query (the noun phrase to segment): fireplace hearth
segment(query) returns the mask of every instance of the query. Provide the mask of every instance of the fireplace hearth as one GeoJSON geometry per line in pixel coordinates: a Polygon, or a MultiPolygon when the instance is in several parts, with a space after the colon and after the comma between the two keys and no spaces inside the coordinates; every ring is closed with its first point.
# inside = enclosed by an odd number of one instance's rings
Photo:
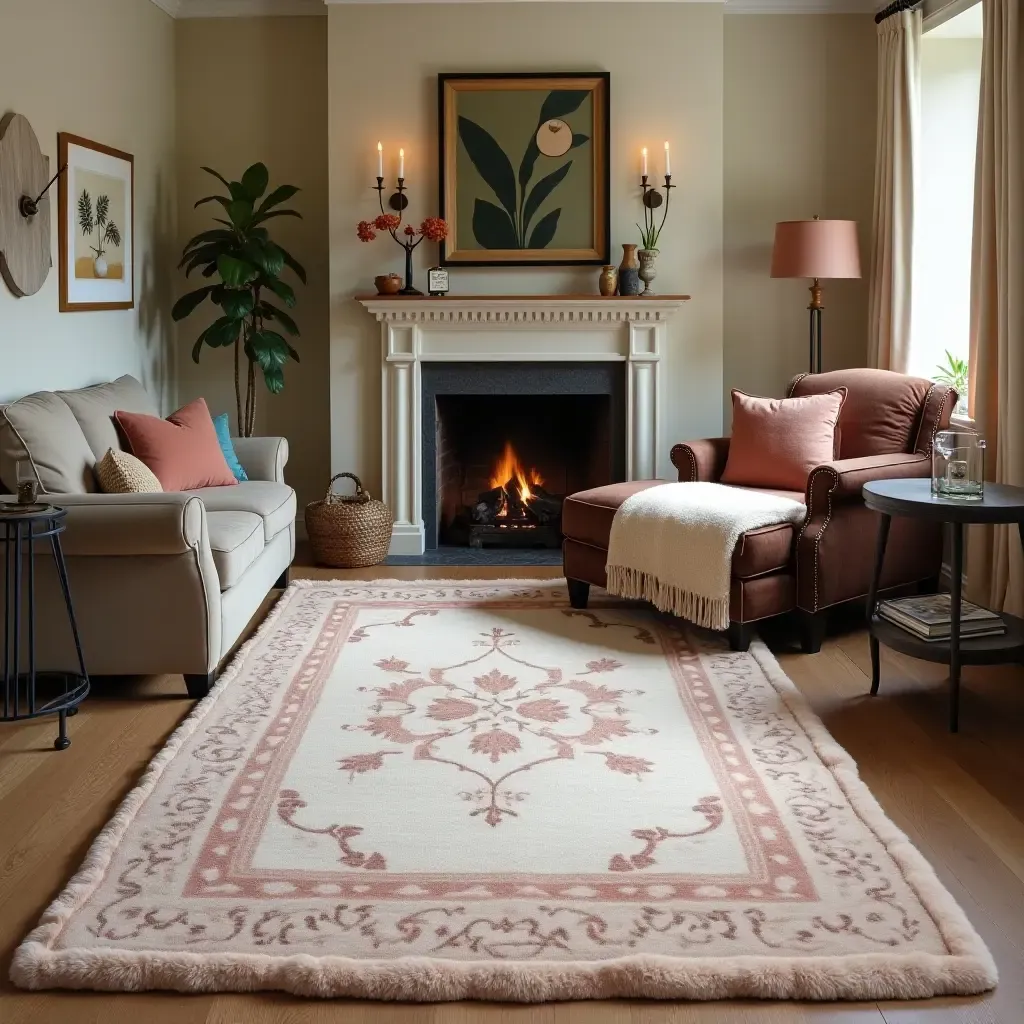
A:
{"type": "Polygon", "coordinates": [[[424,503],[427,547],[454,546],[516,548],[554,548],[561,545],[561,507],[566,494],[624,478],[623,367],[616,364],[500,364],[423,365],[423,397],[424,503]]]}

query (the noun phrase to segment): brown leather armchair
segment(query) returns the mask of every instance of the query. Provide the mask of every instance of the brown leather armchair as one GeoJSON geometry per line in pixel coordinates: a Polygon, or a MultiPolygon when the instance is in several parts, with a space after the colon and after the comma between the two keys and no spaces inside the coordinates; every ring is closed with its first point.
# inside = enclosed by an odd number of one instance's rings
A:
{"type": "MultiPolygon", "coordinates": [[[[755,623],[795,610],[800,615],[804,650],[813,653],[821,648],[829,607],[866,597],[873,568],[878,516],[864,505],[860,489],[866,481],[885,478],[930,476],[933,436],[947,426],[958,395],[950,387],[884,370],[852,369],[796,377],[787,390],[787,397],[817,394],[844,387],[849,391],[839,421],[839,459],[816,467],[809,476],[805,495],[793,494],[808,506],[803,524],[770,526],[742,535],[733,554],[729,638],[735,650],[748,647],[755,623]]],[[[604,563],[613,512],[629,494],[661,481],[617,484],[570,496],[563,509],[565,572],[574,601],[585,603],[588,584],[605,585],[604,563]]],[[[934,585],[941,569],[942,525],[893,518],[881,588],[916,584],[934,585]]],[[[728,437],[677,444],[670,453],[680,481],[719,481],[728,457],[728,437]]]]}

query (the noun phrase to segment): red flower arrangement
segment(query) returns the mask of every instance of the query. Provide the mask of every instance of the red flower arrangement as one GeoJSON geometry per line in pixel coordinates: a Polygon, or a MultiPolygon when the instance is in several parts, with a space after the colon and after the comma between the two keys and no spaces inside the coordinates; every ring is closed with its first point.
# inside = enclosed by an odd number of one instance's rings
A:
{"type": "Polygon", "coordinates": [[[401,294],[422,294],[412,287],[412,251],[425,239],[438,244],[448,236],[449,229],[445,220],[439,217],[429,217],[423,220],[418,229],[408,224],[401,230],[406,240],[399,238],[398,230],[401,226],[401,215],[381,212],[372,222],[364,220],[357,223],[357,236],[361,242],[371,242],[377,238],[377,230],[389,232],[394,240],[404,248],[406,253],[406,284],[401,294]]]}

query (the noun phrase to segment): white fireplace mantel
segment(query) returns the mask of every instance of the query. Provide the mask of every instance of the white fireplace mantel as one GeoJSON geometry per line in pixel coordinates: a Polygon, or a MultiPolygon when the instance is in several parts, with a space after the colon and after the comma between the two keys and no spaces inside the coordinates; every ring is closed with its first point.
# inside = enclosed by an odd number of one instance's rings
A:
{"type": "Polygon", "coordinates": [[[689,297],[679,295],[644,298],[584,296],[484,296],[408,297],[362,296],[357,299],[380,324],[382,343],[382,464],[383,498],[395,516],[390,554],[421,555],[425,548],[422,508],[421,368],[422,362],[622,362],[626,364],[626,466],[628,480],[655,476],[659,447],[659,365],[665,345],[666,324],[689,297]]]}

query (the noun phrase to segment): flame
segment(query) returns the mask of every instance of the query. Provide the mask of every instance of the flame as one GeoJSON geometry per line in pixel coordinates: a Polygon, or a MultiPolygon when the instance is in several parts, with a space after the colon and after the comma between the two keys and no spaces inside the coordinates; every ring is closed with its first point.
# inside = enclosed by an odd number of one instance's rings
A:
{"type": "MultiPolygon", "coordinates": [[[[529,501],[533,496],[530,485],[537,486],[543,485],[543,479],[534,467],[527,472],[521,465],[511,442],[506,442],[502,453],[493,469],[490,481],[491,488],[502,487],[510,480],[514,480],[519,490],[519,496],[522,501],[529,501]]],[[[499,516],[507,515],[507,507],[503,500],[499,516]]]]}

